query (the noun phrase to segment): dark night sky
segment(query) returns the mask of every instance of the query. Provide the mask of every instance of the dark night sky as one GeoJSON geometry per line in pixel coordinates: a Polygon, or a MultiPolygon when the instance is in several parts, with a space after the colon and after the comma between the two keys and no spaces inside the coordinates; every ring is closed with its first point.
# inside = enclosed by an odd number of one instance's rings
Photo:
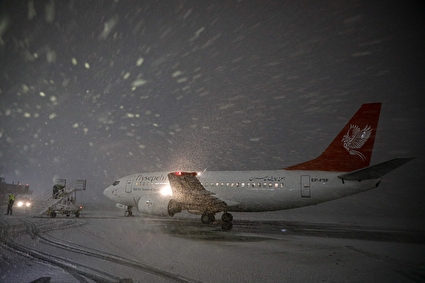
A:
{"type": "Polygon", "coordinates": [[[383,188],[346,200],[345,204],[359,201],[365,210],[389,212],[396,206],[406,217],[423,213],[424,196],[421,175],[424,171],[425,45],[424,5],[419,1],[266,1],[176,1],[0,1],[0,172],[7,180],[28,183],[35,192],[50,189],[55,178],[88,179],[89,191],[86,198],[103,201],[102,190],[117,178],[134,173],[176,169],[239,170],[277,169],[314,158],[321,153],[363,102],[383,102],[373,164],[393,158],[414,156],[418,158],[384,178],[383,188]]]}

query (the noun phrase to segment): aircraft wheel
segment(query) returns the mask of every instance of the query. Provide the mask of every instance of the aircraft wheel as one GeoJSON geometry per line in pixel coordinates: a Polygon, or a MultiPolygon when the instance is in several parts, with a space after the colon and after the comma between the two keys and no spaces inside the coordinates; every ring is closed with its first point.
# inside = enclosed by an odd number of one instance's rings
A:
{"type": "Polygon", "coordinates": [[[55,218],[56,216],[56,212],[55,211],[51,211],[50,214],[50,215],[51,218],[55,218]]]}
{"type": "Polygon", "coordinates": [[[209,219],[208,214],[203,214],[201,217],[201,222],[205,224],[209,223],[209,219]]]}
{"type": "Polygon", "coordinates": [[[215,215],[211,213],[206,213],[201,216],[201,222],[205,224],[211,223],[215,221],[215,215]]]}
{"type": "Polygon", "coordinates": [[[131,211],[127,210],[125,212],[125,217],[127,217],[131,216],[131,211]]]}
{"type": "Polygon", "coordinates": [[[230,222],[234,219],[233,218],[232,214],[225,212],[227,213],[223,213],[222,218],[223,221],[226,222],[230,222]]]}
{"type": "Polygon", "coordinates": [[[221,226],[221,230],[224,231],[229,231],[231,230],[233,226],[232,222],[223,222],[221,226]]]}

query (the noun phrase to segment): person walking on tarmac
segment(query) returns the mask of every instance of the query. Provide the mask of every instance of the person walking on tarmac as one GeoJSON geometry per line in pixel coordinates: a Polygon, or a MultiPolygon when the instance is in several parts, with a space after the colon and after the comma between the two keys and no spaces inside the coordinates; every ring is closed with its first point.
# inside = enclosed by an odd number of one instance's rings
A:
{"type": "Polygon", "coordinates": [[[7,211],[6,215],[9,215],[9,212],[11,216],[12,214],[12,209],[15,199],[15,198],[13,194],[9,194],[8,204],[7,211]]]}

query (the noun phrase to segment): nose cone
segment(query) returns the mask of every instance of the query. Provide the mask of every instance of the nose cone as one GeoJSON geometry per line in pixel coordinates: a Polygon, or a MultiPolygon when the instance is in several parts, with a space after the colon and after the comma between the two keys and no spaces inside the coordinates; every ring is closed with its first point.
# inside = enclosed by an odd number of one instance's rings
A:
{"type": "Polygon", "coordinates": [[[103,192],[103,194],[107,197],[111,199],[112,195],[112,191],[111,187],[106,188],[103,192]]]}

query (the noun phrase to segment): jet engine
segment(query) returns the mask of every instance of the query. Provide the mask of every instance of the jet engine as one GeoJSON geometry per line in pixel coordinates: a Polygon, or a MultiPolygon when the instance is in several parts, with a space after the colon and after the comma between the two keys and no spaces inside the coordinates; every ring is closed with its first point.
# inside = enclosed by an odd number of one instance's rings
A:
{"type": "Polygon", "coordinates": [[[157,195],[151,194],[149,195],[141,196],[138,201],[138,211],[145,214],[160,216],[174,216],[174,214],[182,211],[181,206],[170,198],[159,194],[157,195]]]}

